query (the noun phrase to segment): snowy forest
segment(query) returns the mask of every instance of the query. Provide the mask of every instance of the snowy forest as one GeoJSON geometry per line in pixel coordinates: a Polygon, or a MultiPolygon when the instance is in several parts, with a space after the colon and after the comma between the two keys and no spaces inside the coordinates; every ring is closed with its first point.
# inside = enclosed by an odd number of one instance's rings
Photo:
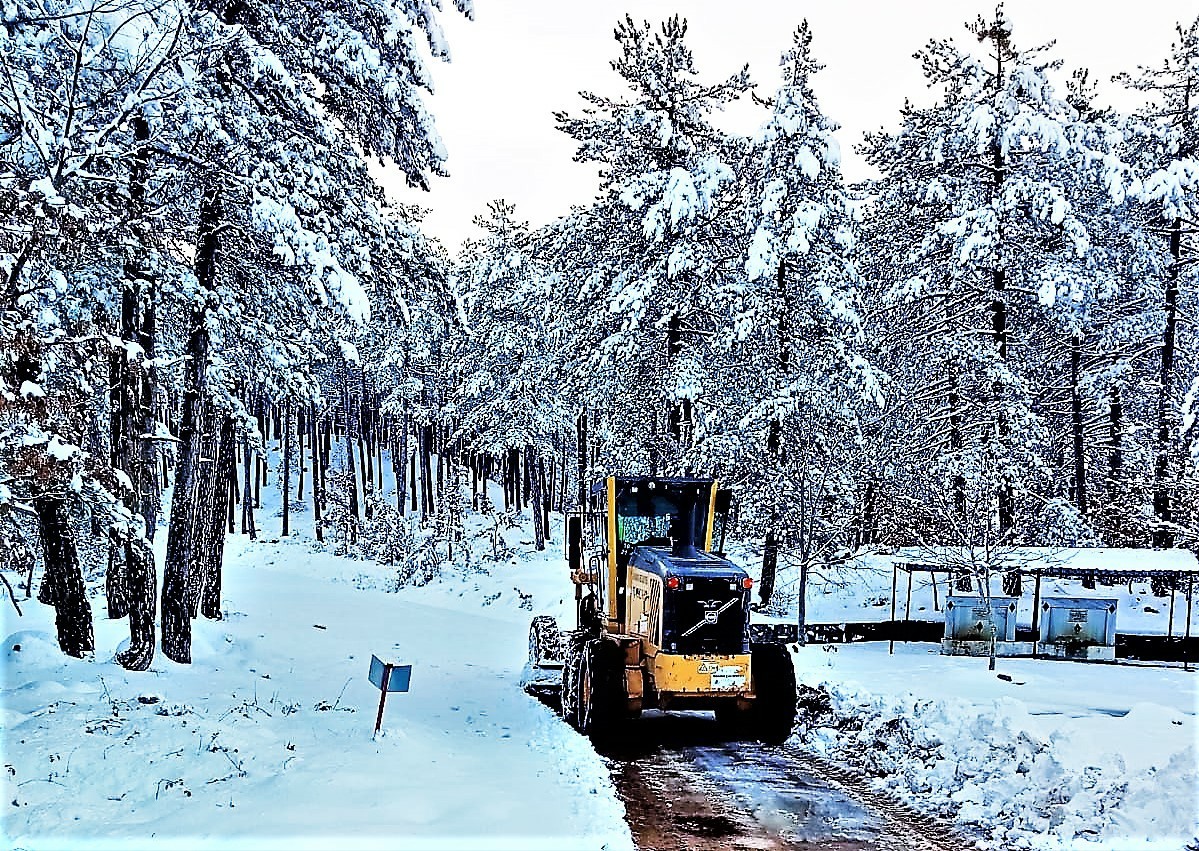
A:
{"type": "Polygon", "coordinates": [[[91,586],[109,618],[129,618],[130,641],[119,662],[144,671],[158,649],[175,662],[190,662],[192,618],[221,618],[222,545],[228,534],[288,535],[289,510],[310,511],[328,547],[397,565],[402,580],[422,581],[453,555],[466,512],[532,507],[538,549],[547,546],[548,513],[578,505],[590,481],[614,473],[713,475],[736,494],[735,534],[783,563],[824,571],[867,545],[1199,547],[1199,257],[1199,21],[1180,23],[1171,53],[1120,77],[1142,106],[1125,114],[1105,106],[1086,70],[1064,68],[1051,45],[1025,45],[1002,9],[927,44],[916,56],[936,100],[876,118],[881,129],[857,143],[877,178],[851,186],[842,175],[836,123],[818,104],[820,59],[806,22],[778,47],[783,77],[752,136],[720,129],[721,108],[752,93],[751,70],[710,80],[688,47],[686,21],[616,21],[610,84],[554,116],[600,178],[593,198],[534,228],[502,199],[478,216],[485,235],[452,254],[422,227],[422,210],[385,192],[384,170],[420,188],[448,167],[429,106],[437,62],[449,56],[437,16],[473,13],[471,0],[346,0],[330,7],[287,0],[9,0],[0,10],[0,276],[0,567],[11,606],[32,598],[54,607],[61,651],[77,657],[93,651],[91,586]],[[282,519],[254,517],[263,486],[284,489],[282,519]],[[508,506],[490,506],[482,482],[502,481],[508,506]],[[399,484],[395,502],[380,497],[384,463],[399,484]],[[277,469],[265,469],[267,437],[284,445],[277,469]],[[167,539],[161,575],[150,547],[156,534],[167,539]]]}

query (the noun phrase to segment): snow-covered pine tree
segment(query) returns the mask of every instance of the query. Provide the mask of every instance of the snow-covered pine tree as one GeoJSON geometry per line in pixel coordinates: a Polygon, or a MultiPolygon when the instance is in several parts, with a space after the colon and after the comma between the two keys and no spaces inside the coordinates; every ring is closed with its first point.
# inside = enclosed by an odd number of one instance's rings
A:
{"type": "MultiPolygon", "coordinates": [[[[379,235],[380,192],[367,174],[361,152],[389,158],[412,184],[423,185],[445,157],[421,98],[430,80],[416,40],[422,37],[431,55],[446,55],[438,23],[426,3],[361,0],[327,10],[292,2],[270,4],[238,1],[208,3],[195,19],[199,36],[206,30],[230,45],[205,57],[195,70],[200,83],[193,103],[195,139],[203,166],[195,170],[194,187],[200,200],[195,233],[195,291],[189,318],[180,455],[172,514],[163,592],[163,648],[173,660],[190,661],[189,598],[219,564],[197,550],[201,528],[224,523],[215,500],[200,497],[223,492],[201,464],[204,435],[228,433],[221,423],[238,411],[229,385],[211,381],[214,325],[236,315],[239,329],[253,316],[270,330],[285,328],[286,305],[323,306],[361,320],[369,313],[362,277],[379,235]],[[274,287],[236,286],[239,278],[270,280],[274,287]]],[[[211,544],[219,554],[223,537],[218,535],[211,544]]],[[[460,0],[458,8],[469,13],[469,1],[460,0]]],[[[277,366],[295,368],[291,358],[277,366]]]]}
{"type": "MultiPolygon", "coordinates": [[[[1160,274],[1160,253],[1154,251],[1156,241],[1139,215],[1130,215],[1133,197],[1141,184],[1121,157],[1125,119],[1095,106],[1095,92],[1084,70],[1069,82],[1067,99],[1080,115],[1075,126],[1087,151],[1084,162],[1061,161],[1053,174],[1089,236],[1089,246],[1081,253],[1070,250],[1047,252],[1029,280],[1041,310],[1031,317],[1027,349],[1034,364],[1037,406],[1050,431],[1053,446],[1046,461],[1054,467],[1059,494],[1068,496],[1075,512],[1108,544],[1147,545],[1141,509],[1131,482],[1150,470],[1152,411],[1140,386],[1147,353],[1154,349],[1153,287],[1160,274]]],[[[1072,521],[1066,528],[1045,526],[1041,539],[1070,544],[1088,541],[1087,529],[1072,521]]]]}
{"type": "Polygon", "coordinates": [[[501,200],[490,203],[488,216],[475,219],[485,232],[483,240],[468,246],[457,263],[464,326],[450,357],[457,380],[446,414],[457,423],[457,435],[468,449],[494,457],[515,456],[517,470],[524,470],[530,483],[535,547],[543,550],[549,533],[544,524],[546,496],[540,488],[539,465],[557,454],[554,438],[572,425],[574,416],[557,374],[559,298],[553,287],[558,279],[534,258],[528,225],[515,219],[515,208],[501,200]]]}
{"type": "Polygon", "coordinates": [[[858,417],[863,401],[877,410],[883,399],[879,380],[862,354],[859,277],[851,257],[855,243],[853,202],[842,180],[835,125],[821,112],[810,79],[820,69],[811,52],[812,33],[806,21],[795,30],[791,47],[782,55],[783,83],[774,97],[771,116],[754,139],[743,172],[748,237],[745,284],[724,292],[734,319],[725,336],[739,377],[722,400],[727,409],[740,412],[741,420],[733,434],[750,445],[723,460],[744,507],[740,515],[743,532],[766,534],[766,557],[759,594],[763,604],[769,603],[775,579],[770,554],[779,545],[799,563],[801,614],[804,582],[809,568],[818,568],[853,547],[848,527],[853,516],[859,437],[858,417]]]}
{"type": "Polygon", "coordinates": [[[187,84],[176,68],[190,58],[180,34],[187,24],[185,12],[173,5],[121,0],[103,5],[18,3],[6,6],[0,65],[5,83],[0,99],[0,122],[12,130],[1,143],[4,176],[2,202],[7,225],[2,236],[4,371],[3,511],[37,517],[46,570],[41,597],[56,606],[61,649],[75,656],[91,650],[90,610],[79,569],[72,515],[92,514],[122,550],[128,569],[116,582],[115,614],[130,612],[131,646],[117,657],[130,668],[146,668],[154,645],[154,571],[146,538],[156,514],[152,442],[139,436],[154,433],[145,383],[148,321],[135,315],[146,308],[145,290],[172,278],[170,201],[156,149],[170,145],[176,130],[167,119],[187,84]],[[109,419],[94,408],[94,399],[108,400],[109,368],[117,363],[125,390],[139,384],[138,399],[118,398],[120,432],[95,427],[109,419]]]}
{"type": "Polygon", "coordinates": [[[720,288],[741,274],[737,246],[742,230],[734,207],[735,179],[732,167],[743,155],[743,142],[715,128],[710,116],[750,88],[747,68],[716,83],[701,82],[686,40],[687,23],[675,16],[656,30],[627,16],[614,30],[621,56],[611,64],[629,90],[623,98],[582,92],[587,105],[578,116],[556,113],[559,128],[580,143],[575,159],[600,166],[600,195],[592,206],[578,210],[557,230],[561,241],[554,250],[553,268],[571,282],[565,292],[578,292],[569,308],[575,316],[573,340],[579,402],[603,413],[605,422],[592,424],[592,433],[609,432],[602,466],[612,469],[676,474],[694,470],[699,459],[694,447],[705,431],[701,399],[719,381],[710,375],[712,338],[731,322],[711,309],[720,288]]]}
{"type": "Polygon", "coordinates": [[[381,392],[380,412],[390,421],[392,468],[396,484],[396,508],[403,513],[405,498],[411,494],[415,511],[416,488],[409,494],[408,461],[414,441],[413,424],[427,425],[441,415],[421,399],[440,398],[456,380],[452,370],[440,371],[432,369],[431,360],[434,349],[453,345],[449,341],[435,345],[434,340],[446,340],[460,324],[458,303],[450,285],[449,261],[443,248],[420,232],[421,211],[401,206],[384,210],[384,237],[371,270],[371,323],[363,330],[364,340],[359,348],[364,369],[381,392]]]}
{"type": "Polygon", "coordinates": [[[1187,27],[1179,26],[1171,54],[1159,68],[1145,68],[1122,78],[1127,84],[1147,94],[1148,102],[1137,116],[1141,121],[1136,133],[1129,133],[1127,159],[1140,169],[1147,220],[1158,232],[1164,258],[1160,280],[1160,357],[1156,377],[1156,439],[1153,478],[1154,546],[1167,547],[1177,544],[1179,508],[1188,514],[1191,527],[1186,533],[1193,542],[1199,534],[1194,525],[1195,511],[1179,500],[1179,490],[1194,492],[1195,407],[1199,392],[1199,358],[1193,330],[1183,318],[1194,313],[1199,302],[1194,270],[1197,259],[1194,236],[1199,224],[1199,18],[1187,27]]]}
{"type": "Polygon", "coordinates": [[[1083,259],[1092,243],[1059,176],[1084,160],[1089,150],[1075,110],[1055,93],[1046,73],[1058,63],[1041,59],[1047,48],[1018,51],[1011,40],[1011,27],[1000,6],[990,21],[980,18],[969,30],[987,48],[987,59],[976,59],[947,41],[934,41],[918,54],[930,85],[941,92],[941,102],[930,108],[904,107],[902,130],[894,137],[878,133],[869,137],[864,152],[882,174],[866,227],[871,269],[887,287],[885,326],[872,333],[891,358],[888,365],[902,390],[896,394],[891,435],[906,445],[894,447],[896,486],[924,534],[949,542],[969,528],[1008,542],[1037,535],[1043,508],[1056,494],[1046,461],[1049,436],[1035,403],[1035,358],[1026,346],[1044,270],[1069,258],[1083,259]],[[969,479],[993,475],[989,524],[964,523],[968,494],[977,491],[969,479]],[[928,489],[947,488],[946,498],[932,498],[928,489]],[[937,505],[954,506],[947,516],[929,508],[937,505]]]}

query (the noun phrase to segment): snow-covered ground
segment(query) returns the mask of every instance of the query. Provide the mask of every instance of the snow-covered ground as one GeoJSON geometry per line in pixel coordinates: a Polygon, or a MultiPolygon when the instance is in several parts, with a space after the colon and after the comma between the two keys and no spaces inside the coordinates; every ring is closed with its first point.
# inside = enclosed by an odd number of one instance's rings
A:
{"type": "Polygon", "coordinates": [[[538,563],[523,565],[515,576],[452,577],[436,588],[389,593],[368,586],[385,583],[388,571],[314,552],[304,541],[252,544],[234,537],[225,576],[223,622],[196,621],[192,666],[177,665],[158,655],[149,673],[128,673],[110,660],[125,634],[123,623],[97,619],[95,661],[64,658],[53,642],[52,612],[31,601],[22,619],[4,615],[4,832],[12,848],[402,847],[621,848],[631,844],[605,765],[584,740],[518,688],[517,677],[525,656],[529,612],[520,608],[516,587],[537,589],[538,563]],[[380,693],[366,679],[372,653],[387,661],[413,664],[411,691],[388,696],[382,737],[372,740],[380,693]]]}
{"type": "MultiPolygon", "coordinates": [[[[7,605],[0,616],[4,785],[3,836],[13,848],[632,848],[632,841],[606,765],[589,744],[518,687],[530,616],[549,612],[568,622],[573,600],[560,553],[560,526],[548,551],[536,554],[524,528],[504,532],[513,554],[497,563],[481,560],[490,542],[481,518],[469,524],[476,551],[472,567],[451,567],[432,585],[394,589],[394,569],[331,555],[313,544],[304,512],[292,517],[298,534],[278,543],[277,495],[264,492],[260,542],[229,538],[223,591],[224,621],[195,620],[194,664],[182,667],[158,655],[150,672],[129,674],[111,660],[127,634],[124,623],[107,621],[97,604],[95,659],[70,660],[55,648],[52,611],[30,599],[21,618],[7,605]],[[366,680],[371,655],[413,665],[411,692],[389,696],[382,737],[372,737],[380,693],[366,680]]],[[[1178,668],[1005,659],[990,673],[985,660],[942,657],[928,645],[863,644],[800,648],[795,657],[810,727],[799,729],[797,741],[836,761],[864,767],[897,796],[980,831],[991,849],[1181,849],[1199,830],[1195,675],[1178,668]]],[[[890,569],[884,579],[813,587],[815,610],[851,614],[889,608],[890,569]]]]}

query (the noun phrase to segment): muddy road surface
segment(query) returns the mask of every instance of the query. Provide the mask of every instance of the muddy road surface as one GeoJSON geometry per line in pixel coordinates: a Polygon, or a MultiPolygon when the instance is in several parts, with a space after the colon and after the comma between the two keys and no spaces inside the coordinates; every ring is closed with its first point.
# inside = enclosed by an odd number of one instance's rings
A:
{"type": "Polygon", "coordinates": [[[965,845],[941,826],[874,792],[865,780],[820,762],[789,746],[771,747],[751,742],[727,742],[709,713],[649,713],[628,728],[618,742],[601,747],[626,810],[633,837],[641,851],[777,851],[784,848],[817,851],[959,851],[965,845]]]}

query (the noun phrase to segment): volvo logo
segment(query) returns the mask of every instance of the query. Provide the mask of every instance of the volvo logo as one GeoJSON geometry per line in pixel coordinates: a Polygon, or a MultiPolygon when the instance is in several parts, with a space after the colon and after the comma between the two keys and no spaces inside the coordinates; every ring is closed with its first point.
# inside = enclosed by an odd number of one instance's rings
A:
{"type": "Polygon", "coordinates": [[[713,624],[717,623],[721,612],[721,607],[722,601],[718,600],[701,600],[697,601],[704,610],[704,620],[706,624],[713,624]]]}
{"type": "Polygon", "coordinates": [[[723,603],[719,600],[701,600],[697,601],[704,609],[704,616],[702,620],[684,632],[681,637],[685,637],[695,632],[703,626],[716,624],[721,614],[726,611],[739,601],[739,598],[735,597],[723,603]]]}

